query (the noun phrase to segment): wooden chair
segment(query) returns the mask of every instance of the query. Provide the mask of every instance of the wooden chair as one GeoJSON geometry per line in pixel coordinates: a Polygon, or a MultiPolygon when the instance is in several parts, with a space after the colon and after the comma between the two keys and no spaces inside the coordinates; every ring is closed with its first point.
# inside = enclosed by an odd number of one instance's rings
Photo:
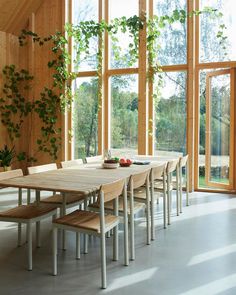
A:
{"type": "MultiPolygon", "coordinates": [[[[182,196],[183,192],[183,188],[185,188],[186,194],[186,206],[189,206],[189,178],[188,159],[188,155],[185,156],[180,158],[179,161],[179,182],[180,200],[180,213],[182,213],[183,201],[182,196]],[[185,173],[183,176],[183,169],[185,166],[185,173]]],[[[172,180],[172,182],[175,189],[176,189],[177,185],[176,182],[176,178],[172,180]]]]}
{"type": "Polygon", "coordinates": [[[177,160],[172,160],[167,163],[166,168],[161,179],[159,178],[155,178],[153,179],[154,183],[154,187],[153,188],[154,192],[158,192],[163,194],[163,218],[164,228],[166,228],[166,224],[170,225],[170,220],[172,204],[172,192],[173,188],[172,179],[172,174],[175,170],[176,172],[176,188],[177,186],[176,193],[176,207],[177,215],[179,215],[179,186],[178,188],[179,180],[179,159],[175,159],[177,160]],[[166,220],[166,206],[167,208],[167,223],[166,220]],[[167,196],[167,207],[166,204],[166,194],[167,196]]]}
{"type": "Polygon", "coordinates": [[[85,162],[88,163],[92,163],[101,162],[103,160],[103,156],[101,155],[97,155],[99,156],[87,157],[86,156],[85,162]]]}
{"type": "Polygon", "coordinates": [[[125,181],[123,179],[115,182],[103,185],[100,187],[98,200],[100,211],[99,213],[80,210],[77,210],[63,217],[53,221],[53,274],[57,276],[57,232],[58,228],[61,229],[73,231],[77,233],[76,240],[77,240],[76,247],[76,258],[80,259],[80,233],[92,235],[99,237],[101,241],[101,282],[102,288],[106,288],[107,285],[106,280],[106,252],[105,237],[106,233],[113,229],[114,229],[113,242],[113,260],[118,261],[118,223],[119,225],[118,208],[119,196],[123,193],[123,197],[125,222],[124,238],[125,244],[125,265],[129,265],[128,252],[128,231],[127,208],[127,195],[125,181]],[[114,210],[113,215],[105,215],[104,203],[110,201],[114,202],[114,210]]]}
{"type": "Polygon", "coordinates": [[[61,167],[64,168],[70,168],[75,166],[82,165],[84,164],[82,159],[77,159],[73,160],[65,161],[61,162],[61,167]]]}
{"type": "MultiPolygon", "coordinates": [[[[147,199],[148,201],[149,200],[149,170],[146,171],[141,173],[139,173],[135,174],[130,177],[128,185],[128,194],[129,198],[128,209],[128,214],[130,226],[130,236],[131,256],[131,260],[135,260],[135,251],[134,230],[134,219],[135,215],[145,208],[145,204],[142,204],[134,201],[135,190],[143,186],[145,184],[147,188],[146,193],[147,199]]],[[[146,208],[147,231],[147,244],[150,244],[150,207],[149,202],[147,201],[146,208]]],[[[114,205],[112,202],[109,202],[105,203],[105,211],[108,212],[112,212],[114,209],[114,205]]],[[[94,211],[98,211],[99,209],[99,205],[96,201],[96,203],[92,204],[88,207],[88,209],[94,211]]],[[[120,200],[119,205],[119,215],[123,216],[124,212],[124,209],[122,200],[120,200]]]]}
{"type": "MultiPolygon", "coordinates": [[[[157,200],[157,196],[155,199],[156,194],[155,196],[154,191],[154,181],[155,179],[159,179],[164,176],[162,175],[165,173],[166,165],[167,164],[162,164],[162,165],[155,167],[152,168],[150,174],[150,193],[151,191],[150,205],[151,211],[150,209],[151,219],[151,240],[155,240],[155,236],[154,213],[154,203],[156,198],[157,200]]],[[[134,195],[134,199],[136,202],[145,203],[147,208],[147,198],[146,187],[143,187],[136,190],[135,189],[134,195]]],[[[166,198],[164,194],[163,200],[164,212],[166,212],[166,198]]]]}
{"type": "MultiPolygon", "coordinates": [[[[28,270],[32,270],[32,224],[38,222],[51,216],[55,218],[57,210],[56,206],[52,204],[38,204],[22,205],[22,191],[23,190],[19,189],[19,194],[18,207],[13,208],[3,212],[0,212],[0,221],[10,222],[14,222],[18,223],[18,246],[21,238],[21,224],[26,224],[27,228],[28,254],[28,270]]],[[[19,170],[14,170],[0,173],[0,180],[9,179],[23,176],[22,170],[18,169],[19,170]]]]}
{"type": "MultiPolygon", "coordinates": [[[[61,217],[65,215],[66,213],[66,209],[80,205],[84,202],[84,196],[79,194],[66,194],[66,201],[65,205],[63,202],[63,198],[62,194],[57,194],[56,191],[53,195],[46,198],[40,200],[40,203],[45,204],[52,204],[58,206],[56,207],[60,209],[60,215],[61,217]]],[[[57,166],[55,162],[51,164],[41,165],[40,166],[28,167],[28,174],[30,175],[38,173],[46,172],[50,171],[57,170],[57,166]]],[[[66,243],[65,233],[63,231],[63,249],[67,248],[66,247],[65,243],[66,243]]],[[[37,227],[40,227],[40,223],[37,223],[37,227]]],[[[38,233],[40,232],[38,229],[38,233]]]]}

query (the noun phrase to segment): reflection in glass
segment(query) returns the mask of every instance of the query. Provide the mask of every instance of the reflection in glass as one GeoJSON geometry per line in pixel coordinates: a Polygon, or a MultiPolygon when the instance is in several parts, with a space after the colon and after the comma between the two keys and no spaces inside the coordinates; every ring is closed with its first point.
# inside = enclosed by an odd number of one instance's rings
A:
{"type": "Polygon", "coordinates": [[[223,75],[217,76],[211,78],[210,86],[211,92],[209,99],[210,109],[210,134],[209,132],[210,140],[210,173],[209,177],[211,182],[218,182],[229,183],[229,154],[230,132],[230,75],[223,75]]]}
{"type": "MultiPolygon", "coordinates": [[[[72,17],[74,25],[79,24],[81,22],[94,20],[92,21],[98,22],[98,0],[73,0],[73,10],[72,8],[73,15],[72,17]]],[[[91,38],[89,42],[89,54],[87,55],[83,54],[81,55],[79,63],[75,53],[76,51],[75,49],[73,52],[73,61],[74,59],[73,70],[76,71],[83,71],[96,70],[97,66],[97,57],[96,57],[98,50],[98,38],[91,38]]],[[[74,42],[72,46],[75,46],[74,42]]]]}
{"type": "Polygon", "coordinates": [[[210,128],[209,132],[206,132],[206,109],[207,105],[206,96],[206,75],[208,71],[202,71],[200,74],[200,120],[199,143],[200,141],[199,150],[199,187],[207,187],[206,182],[206,178],[209,178],[209,181],[227,184],[229,183],[229,153],[230,131],[230,80],[229,75],[216,76],[211,78],[210,89],[210,97],[207,99],[211,109],[210,114],[210,128]],[[209,175],[206,175],[206,136],[209,135],[210,151],[209,175]]]}
{"type": "Polygon", "coordinates": [[[181,155],[186,154],[186,72],[175,72],[171,73],[165,72],[155,76],[154,86],[159,88],[158,94],[154,98],[155,126],[155,154],[160,155],[181,155]],[[159,83],[159,87],[157,85],[159,83]]]}
{"type": "MultiPolygon", "coordinates": [[[[117,40],[113,42],[114,41],[110,40],[110,67],[113,68],[125,68],[130,67],[129,62],[129,53],[128,55],[129,44],[132,43],[132,39],[133,38],[129,37],[129,33],[124,33],[119,30],[116,36],[117,40]],[[116,50],[119,55],[119,60],[116,59],[114,50],[112,48],[114,45],[114,43],[117,48],[116,50]]],[[[124,16],[128,18],[139,14],[139,1],[137,0],[118,0],[120,1],[114,0],[110,0],[109,3],[109,20],[113,20],[115,18],[120,18],[124,16]]],[[[136,62],[133,66],[133,67],[137,67],[137,63],[136,62]]]]}
{"type": "Polygon", "coordinates": [[[217,9],[223,13],[223,18],[218,18],[210,17],[207,15],[202,14],[200,18],[200,62],[214,62],[228,60],[236,60],[236,41],[235,37],[236,19],[235,11],[236,11],[236,0],[200,0],[201,9],[205,7],[211,7],[217,9]],[[219,39],[216,37],[219,30],[219,24],[224,24],[227,28],[224,33],[227,38],[226,46],[226,50],[221,46],[219,46],[219,39]]]}
{"type": "MultiPolygon", "coordinates": [[[[175,23],[168,25],[160,30],[161,34],[157,41],[157,45],[161,46],[156,49],[159,53],[159,64],[163,65],[167,65],[186,64],[187,48],[186,43],[187,45],[187,28],[186,23],[182,24],[179,22],[175,22],[175,23]]],[[[158,16],[158,17],[166,15],[172,15],[173,11],[177,9],[178,10],[185,10],[186,12],[187,6],[187,0],[153,0],[154,11],[154,15],[158,16]]]]}
{"type": "Polygon", "coordinates": [[[110,81],[111,85],[111,146],[112,156],[116,155],[120,157],[123,156],[129,157],[131,155],[137,153],[138,123],[138,87],[137,83],[138,81],[136,75],[127,75],[125,76],[113,76],[110,81]]]}
{"type": "Polygon", "coordinates": [[[98,93],[98,83],[97,78],[79,78],[74,81],[73,88],[75,95],[73,106],[73,131],[74,153],[74,158],[85,158],[85,157],[97,155],[98,147],[98,93]]]}

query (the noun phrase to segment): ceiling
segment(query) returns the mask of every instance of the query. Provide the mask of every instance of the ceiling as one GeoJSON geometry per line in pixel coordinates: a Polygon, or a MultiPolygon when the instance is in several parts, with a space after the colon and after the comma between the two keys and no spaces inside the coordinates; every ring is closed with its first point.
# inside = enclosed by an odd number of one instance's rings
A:
{"type": "Polygon", "coordinates": [[[0,31],[2,31],[15,34],[18,35],[21,30],[27,24],[30,14],[36,11],[42,2],[44,0],[0,0],[0,31]]]}

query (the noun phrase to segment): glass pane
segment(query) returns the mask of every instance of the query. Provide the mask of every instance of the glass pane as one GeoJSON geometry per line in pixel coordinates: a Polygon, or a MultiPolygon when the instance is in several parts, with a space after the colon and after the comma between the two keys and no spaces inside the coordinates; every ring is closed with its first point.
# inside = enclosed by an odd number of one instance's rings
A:
{"type": "MultiPolygon", "coordinates": [[[[118,41],[114,43],[116,44],[116,45],[119,49],[118,51],[121,58],[121,60],[116,60],[114,56],[114,51],[112,50],[112,46],[113,44],[111,40],[110,42],[110,67],[113,68],[125,68],[129,67],[128,63],[129,59],[128,51],[129,47],[129,43],[133,42],[131,36],[130,38],[128,33],[123,33],[119,31],[116,36],[118,41]]],[[[124,16],[127,17],[131,17],[139,14],[139,1],[137,0],[118,0],[120,1],[114,0],[110,0],[109,3],[109,19],[112,20],[115,18],[120,18],[124,16]]],[[[132,66],[137,67],[137,63],[132,66]]]]}
{"type": "Polygon", "coordinates": [[[134,154],[137,154],[138,128],[138,79],[137,75],[126,75],[122,76],[114,76],[110,79],[111,87],[111,147],[112,155],[129,157],[134,154]]]}
{"type": "Polygon", "coordinates": [[[236,17],[235,13],[236,7],[236,0],[200,0],[201,9],[207,6],[218,9],[224,15],[222,19],[213,18],[203,14],[200,18],[200,62],[212,62],[228,60],[236,60],[236,41],[235,37],[236,17]],[[219,46],[219,41],[216,37],[219,29],[219,24],[223,24],[222,23],[226,25],[227,29],[225,32],[225,34],[228,38],[226,46],[226,50],[224,50],[222,46],[219,46]],[[224,53],[227,52],[227,55],[224,53]]]}
{"type": "MultiPolygon", "coordinates": [[[[78,24],[83,21],[88,21],[93,20],[98,23],[98,0],[73,0],[72,12],[73,14],[72,18],[73,20],[73,24],[78,24]]],[[[89,54],[84,54],[80,57],[81,59],[79,63],[76,59],[76,58],[75,49],[73,53],[74,67],[73,71],[83,71],[96,70],[97,66],[97,60],[96,56],[98,49],[98,38],[91,38],[89,44],[89,54]]],[[[74,42],[72,46],[75,46],[74,42]]]]}
{"type": "Polygon", "coordinates": [[[210,134],[209,132],[210,138],[210,181],[214,182],[218,182],[226,184],[229,184],[229,157],[230,135],[230,75],[222,75],[218,76],[212,77],[210,85],[211,93],[209,100],[210,100],[210,134]]]}
{"type": "Polygon", "coordinates": [[[98,83],[97,78],[79,78],[74,81],[73,88],[75,95],[73,106],[73,131],[74,153],[74,158],[84,158],[88,156],[92,156],[97,155],[98,147],[98,108],[98,83]]]}
{"type": "Polygon", "coordinates": [[[171,73],[165,72],[155,76],[154,87],[158,87],[158,93],[155,97],[154,101],[155,123],[155,154],[160,155],[181,155],[186,154],[186,72],[173,72],[171,73]]]}
{"type": "MultiPolygon", "coordinates": [[[[181,24],[180,22],[176,22],[161,29],[161,35],[157,41],[157,45],[160,45],[160,48],[156,47],[159,53],[159,63],[162,65],[186,64],[187,48],[186,43],[187,45],[187,28],[186,24],[181,24]]],[[[154,15],[157,15],[159,17],[165,15],[172,15],[173,11],[177,9],[178,10],[186,10],[187,8],[186,0],[154,0],[154,15]]]]}
{"type": "Polygon", "coordinates": [[[206,129],[206,75],[207,71],[201,71],[200,74],[200,111],[199,118],[200,122],[199,131],[199,164],[198,162],[199,168],[199,187],[206,187],[205,180],[205,151],[206,145],[205,147],[206,141],[205,135],[206,129]]]}
{"type": "MultiPolygon", "coordinates": [[[[219,182],[227,184],[229,175],[229,129],[230,119],[229,115],[230,105],[230,88],[228,74],[224,76],[212,77],[211,92],[211,114],[210,121],[211,133],[210,140],[211,138],[210,176],[210,180],[214,182],[219,182]]],[[[212,69],[208,71],[201,71],[200,76],[200,115],[199,113],[200,121],[199,146],[199,187],[207,189],[205,168],[206,164],[206,124],[206,73],[213,71],[212,69]]]]}

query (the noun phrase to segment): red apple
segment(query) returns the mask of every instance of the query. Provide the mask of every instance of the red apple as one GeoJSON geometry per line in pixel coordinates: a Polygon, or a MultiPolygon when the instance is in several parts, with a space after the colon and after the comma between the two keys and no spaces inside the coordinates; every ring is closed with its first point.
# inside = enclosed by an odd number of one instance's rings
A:
{"type": "Polygon", "coordinates": [[[122,164],[126,163],[126,159],[125,158],[121,158],[120,161],[121,165],[122,164]]]}
{"type": "Polygon", "coordinates": [[[131,165],[132,163],[133,162],[129,159],[127,159],[126,162],[131,165]]]}

